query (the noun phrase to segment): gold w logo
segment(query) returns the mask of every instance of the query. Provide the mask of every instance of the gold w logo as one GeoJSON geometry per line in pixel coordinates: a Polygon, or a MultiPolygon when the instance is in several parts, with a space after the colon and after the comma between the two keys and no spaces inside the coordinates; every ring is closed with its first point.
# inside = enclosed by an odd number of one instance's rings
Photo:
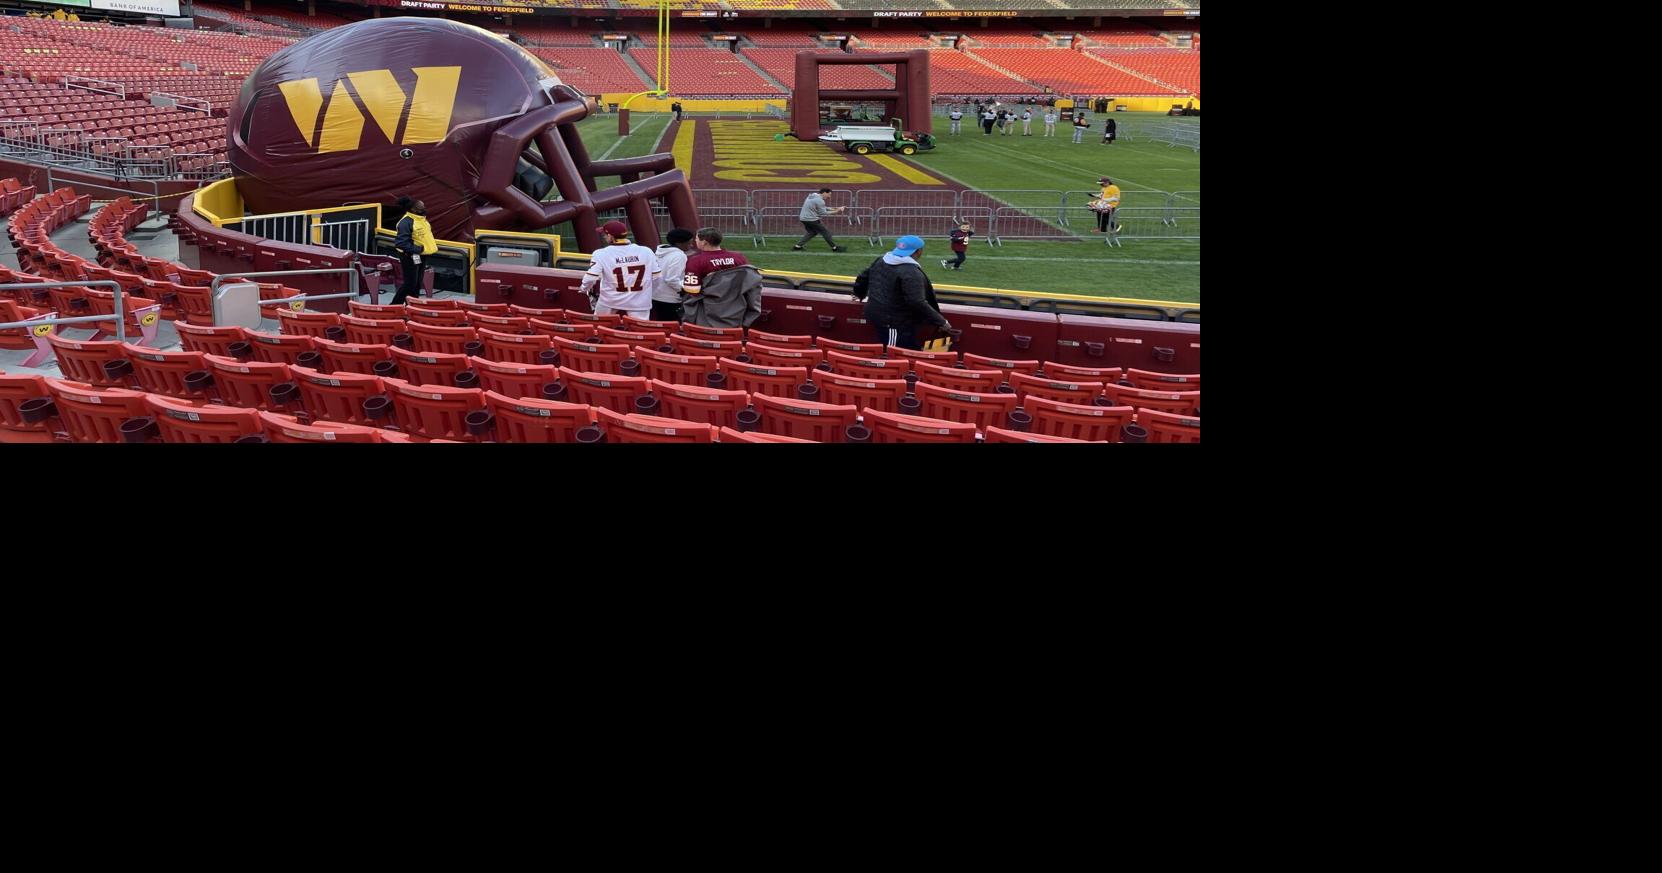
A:
{"type": "MultiPolygon", "coordinates": [[[[347,74],[355,93],[391,143],[405,145],[441,142],[448,132],[462,67],[456,66],[411,68],[418,80],[411,100],[387,69],[347,74]],[[407,104],[409,109],[401,142],[396,135],[407,104]]],[[[317,77],[280,83],[279,88],[301,135],[321,153],[355,150],[359,148],[365,121],[342,80],[335,80],[315,143],[313,138],[324,102],[317,77]]]]}

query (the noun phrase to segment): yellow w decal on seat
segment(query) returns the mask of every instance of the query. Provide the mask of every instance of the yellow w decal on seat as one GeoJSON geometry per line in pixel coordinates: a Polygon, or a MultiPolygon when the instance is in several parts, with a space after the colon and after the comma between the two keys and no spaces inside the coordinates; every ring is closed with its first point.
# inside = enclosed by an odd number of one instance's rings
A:
{"type": "MultiPolygon", "coordinates": [[[[440,143],[448,133],[462,67],[456,66],[411,68],[417,79],[413,97],[408,97],[389,69],[349,73],[347,77],[361,102],[389,141],[401,145],[440,143]],[[396,135],[408,104],[402,140],[396,135]]],[[[318,78],[281,82],[278,87],[301,136],[321,154],[359,149],[366,119],[353,100],[344,80],[334,81],[326,111],[318,78]]]]}

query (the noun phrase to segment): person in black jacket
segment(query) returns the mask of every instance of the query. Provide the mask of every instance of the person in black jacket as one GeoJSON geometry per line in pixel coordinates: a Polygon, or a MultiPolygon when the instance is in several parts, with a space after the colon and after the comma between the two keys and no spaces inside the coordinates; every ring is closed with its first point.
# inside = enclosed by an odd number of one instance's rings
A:
{"type": "Polygon", "coordinates": [[[924,248],[924,241],[914,234],[898,238],[894,250],[871,264],[856,281],[856,289],[865,284],[864,316],[873,329],[879,342],[902,348],[921,350],[922,345],[917,336],[918,327],[926,324],[935,326],[942,331],[952,330],[951,325],[941,313],[935,299],[932,284],[913,256],[924,248]]]}

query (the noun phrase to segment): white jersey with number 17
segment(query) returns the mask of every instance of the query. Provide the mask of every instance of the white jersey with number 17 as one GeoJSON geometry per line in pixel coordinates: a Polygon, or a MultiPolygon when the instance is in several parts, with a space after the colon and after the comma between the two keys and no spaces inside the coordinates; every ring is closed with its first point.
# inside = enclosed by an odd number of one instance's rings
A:
{"type": "Polygon", "coordinates": [[[655,254],[649,249],[636,243],[610,245],[595,251],[591,257],[591,265],[580,285],[585,294],[598,283],[600,290],[599,305],[626,311],[650,310],[651,306],[651,291],[661,270],[655,254]]]}

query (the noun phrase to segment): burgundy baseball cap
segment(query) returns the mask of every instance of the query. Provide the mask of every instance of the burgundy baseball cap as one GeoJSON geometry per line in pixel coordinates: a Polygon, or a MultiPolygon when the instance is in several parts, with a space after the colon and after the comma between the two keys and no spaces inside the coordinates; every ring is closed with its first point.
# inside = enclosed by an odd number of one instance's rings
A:
{"type": "Polygon", "coordinates": [[[620,221],[614,220],[608,222],[600,228],[602,232],[614,237],[628,236],[629,232],[627,225],[620,221]]]}

